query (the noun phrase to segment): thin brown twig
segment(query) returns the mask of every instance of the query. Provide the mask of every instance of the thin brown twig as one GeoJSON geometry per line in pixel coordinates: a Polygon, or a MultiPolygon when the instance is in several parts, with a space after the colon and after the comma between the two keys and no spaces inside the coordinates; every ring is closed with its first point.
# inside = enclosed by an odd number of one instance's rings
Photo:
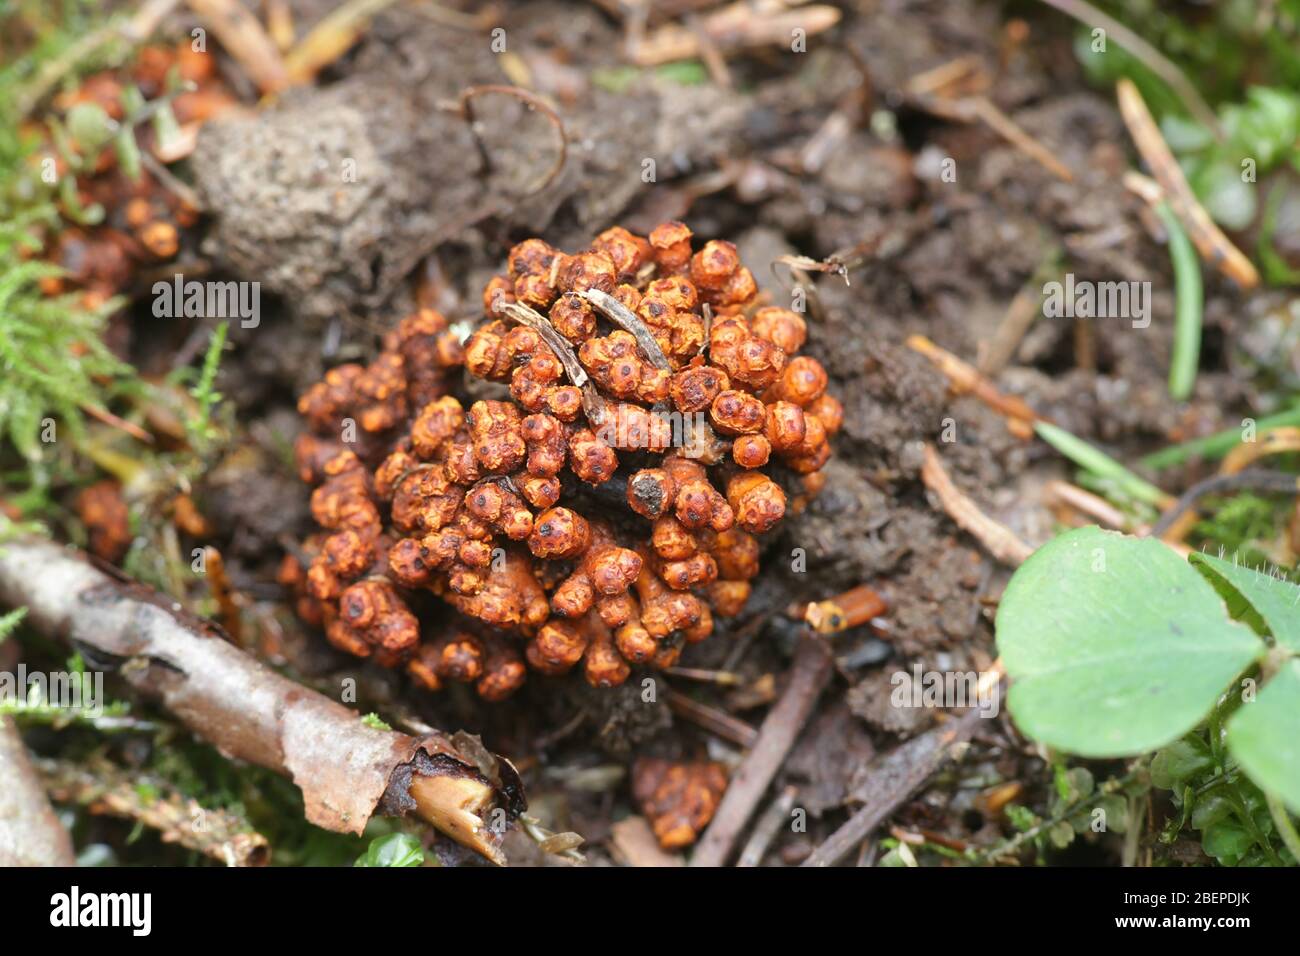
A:
{"type": "Polygon", "coordinates": [[[1073,172],[1066,166],[1046,147],[1031,136],[985,95],[976,95],[955,99],[948,99],[928,93],[909,93],[908,99],[921,109],[943,118],[968,123],[983,122],[997,134],[1063,181],[1072,182],[1074,178],[1073,172]]]}
{"type": "Polygon", "coordinates": [[[655,66],[676,61],[696,58],[702,55],[702,37],[713,43],[722,53],[773,45],[789,45],[793,30],[802,30],[807,38],[822,32],[837,24],[843,15],[838,8],[822,4],[803,6],[805,0],[738,0],[701,16],[696,29],[674,23],[665,24],[635,39],[629,50],[630,57],[637,66],[655,66]]]}
{"type": "Polygon", "coordinates": [[[953,484],[932,445],[926,444],[924,448],[924,460],[921,473],[924,484],[936,495],[943,509],[956,524],[979,541],[989,553],[1002,563],[1015,567],[1022,563],[1034,550],[1011,531],[985,514],[953,484]]]}
{"type": "Polygon", "coordinates": [[[590,380],[578,359],[570,343],[556,330],[547,317],[520,302],[501,303],[497,312],[536,331],[556,355],[572,384],[582,390],[584,410],[592,424],[599,426],[605,421],[607,413],[606,403],[590,380]]]}
{"type": "Polygon", "coordinates": [[[752,726],[725,712],[698,701],[671,688],[666,691],[666,701],[674,713],[695,723],[707,730],[746,749],[754,747],[760,734],[752,726]]]}
{"type": "MultiPolygon", "coordinates": [[[[592,288],[578,294],[590,302],[607,318],[623,330],[634,336],[639,346],[647,358],[656,368],[669,370],[673,369],[659,344],[643,321],[615,298],[600,290],[592,288]]],[[[709,330],[705,329],[706,341],[709,330]]]]}
{"type": "Polygon", "coordinates": [[[800,639],[792,665],[789,683],[761,726],[758,740],[735,773],[712,821],[700,841],[690,861],[691,866],[721,866],[726,863],[750,818],[803,728],[832,673],[832,655],[824,640],[806,632],[800,639]]]}
{"type": "Polygon", "coordinates": [[[286,53],[283,63],[291,82],[297,84],[310,82],[320,71],[334,62],[351,48],[363,35],[373,17],[396,1],[394,0],[347,0],[329,13],[286,53]]]}
{"type": "Polygon", "coordinates": [[[238,0],[186,0],[189,6],[214,33],[224,49],[239,63],[263,94],[275,94],[290,86],[291,80],[280,52],[259,20],[247,11],[238,0]]]}
{"type": "Polygon", "coordinates": [[[882,758],[855,796],[863,801],[863,806],[804,861],[803,867],[830,867],[847,855],[910,796],[922,787],[930,777],[971,735],[982,718],[980,708],[972,708],[963,715],[904,743],[882,758]]]}
{"type": "Polygon", "coordinates": [[[755,867],[759,865],[771,844],[783,826],[789,819],[799,790],[793,786],[786,786],[760,817],[737,860],[736,867],[755,867]]]}
{"type": "Polygon", "coordinates": [[[1132,530],[1136,533],[1143,533],[1139,528],[1131,527],[1132,523],[1125,514],[1101,497],[1078,486],[1058,479],[1052,479],[1043,486],[1044,502],[1050,506],[1062,505],[1080,512],[1108,527],[1123,530],[1132,530]]]}
{"type": "MultiPolygon", "coordinates": [[[[1170,150],[1135,84],[1123,77],[1116,87],[1121,114],[1139,152],[1150,168],[1170,207],[1187,230],[1202,257],[1245,290],[1259,284],[1259,274],[1252,262],[1226,237],[1197,200],[1180,166],[1170,150]]],[[[1129,179],[1130,188],[1140,181],[1129,179]]]]}
{"type": "Polygon", "coordinates": [[[567,161],[568,137],[562,120],[554,108],[538,95],[521,87],[504,84],[487,84],[467,87],[460,92],[457,109],[471,129],[487,169],[491,167],[490,158],[478,134],[472,104],[475,98],[486,95],[502,95],[511,96],[524,102],[529,108],[539,112],[551,122],[558,136],[559,148],[553,165],[541,179],[516,199],[527,198],[544,190],[559,176],[567,161]]]}
{"type": "Polygon", "coordinates": [[[126,420],[107,410],[89,403],[83,403],[79,407],[90,416],[111,427],[121,431],[142,442],[151,445],[155,443],[152,435],[139,426],[126,420]]]}
{"type": "Polygon", "coordinates": [[[957,394],[971,394],[1007,418],[1009,429],[1019,437],[1029,437],[1032,433],[1032,424],[1038,421],[1046,420],[1019,397],[1003,395],[989,379],[968,363],[934,343],[924,336],[912,335],[906,341],[907,346],[924,356],[949,379],[951,390],[957,394]]]}

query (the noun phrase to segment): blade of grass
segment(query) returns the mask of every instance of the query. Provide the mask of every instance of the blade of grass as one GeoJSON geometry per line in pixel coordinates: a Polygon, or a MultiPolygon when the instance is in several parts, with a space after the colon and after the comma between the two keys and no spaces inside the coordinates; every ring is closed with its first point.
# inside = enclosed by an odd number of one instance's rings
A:
{"type": "MultiPolygon", "coordinates": [[[[1155,470],[1165,469],[1182,463],[1192,458],[1215,459],[1221,458],[1242,441],[1242,427],[1234,427],[1200,438],[1173,445],[1151,453],[1138,460],[1142,467],[1155,470]]],[[[1255,424],[1257,438],[1269,430],[1281,427],[1300,426],[1300,406],[1260,418],[1255,424]]]]}
{"type": "Polygon", "coordinates": [[[1176,501],[1174,497],[1136,475],[1119,462],[1060,427],[1040,420],[1033,425],[1038,436],[1080,467],[1098,476],[1111,479],[1132,497],[1164,510],[1176,501]]]}
{"type": "Polygon", "coordinates": [[[1214,111],[1180,69],[1157,49],[1123,24],[1083,0],[1042,0],[1047,4],[1090,27],[1100,27],[1122,47],[1127,50],[1170,87],[1182,101],[1190,113],[1222,143],[1226,137],[1214,111]]]}
{"type": "Polygon", "coordinates": [[[1197,254],[1184,228],[1167,203],[1161,202],[1154,209],[1167,230],[1175,281],[1175,329],[1169,376],[1169,393],[1175,400],[1184,400],[1191,394],[1199,365],[1202,325],[1203,297],[1202,280],[1197,254]]]}

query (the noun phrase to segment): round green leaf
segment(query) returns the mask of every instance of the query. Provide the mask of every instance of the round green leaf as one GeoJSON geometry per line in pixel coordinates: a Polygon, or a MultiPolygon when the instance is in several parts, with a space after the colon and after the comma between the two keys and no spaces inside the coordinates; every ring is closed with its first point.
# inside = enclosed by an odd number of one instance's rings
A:
{"type": "Polygon", "coordinates": [[[1275,676],[1260,690],[1255,700],[1243,703],[1228,723],[1227,741],[1232,754],[1246,774],[1262,789],[1279,797],[1291,811],[1300,813],[1300,661],[1293,659],[1285,663],[1275,676]]]}
{"type": "Polygon", "coordinates": [[[997,617],[997,644],[1012,684],[1008,699],[1009,710],[1024,733],[1058,749],[1092,757],[1117,757],[1147,752],[1176,740],[1203,720],[1219,695],[1242,670],[1265,652],[1265,645],[1247,627],[1228,618],[1224,604],[1213,589],[1187,562],[1157,540],[1138,539],[1090,527],[1069,531],[1040,548],[1018,570],[1007,587],[997,617]]]}

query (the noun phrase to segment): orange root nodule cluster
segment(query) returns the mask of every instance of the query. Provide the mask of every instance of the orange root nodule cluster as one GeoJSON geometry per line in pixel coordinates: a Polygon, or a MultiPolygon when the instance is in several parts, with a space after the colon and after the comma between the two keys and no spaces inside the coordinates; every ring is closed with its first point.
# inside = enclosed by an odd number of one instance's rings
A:
{"type": "Polygon", "coordinates": [[[298,408],[308,426],[295,447],[301,479],[313,485],[311,511],[321,530],[285,563],[281,579],[299,593],[299,612],[342,650],[400,668],[432,691],[449,681],[472,683],[486,699],[501,699],[520,687],[528,669],[555,675],[579,668],[592,686],[618,686],[638,667],[671,667],[685,645],[709,637],[715,619],[740,613],[759,569],[759,536],[779,525],[788,499],[775,471],[806,495],[814,494],[843,412],[818,361],[798,355],[808,332],[800,314],[759,304],[756,285],[730,242],[712,241],[692,253],[690,230],[669,222],[643,238],[613,227],[575,256],[531,238],[510,250],[507,273],[492,279],[483,293],[487,320],[462,344],[439,313],[422,309],[389,333],[373,363],[336,367],[302,396],[298,408]],[[472,377],[504,386],[499,397],[463,401],[453,383],[462,367],[472,377]]]}

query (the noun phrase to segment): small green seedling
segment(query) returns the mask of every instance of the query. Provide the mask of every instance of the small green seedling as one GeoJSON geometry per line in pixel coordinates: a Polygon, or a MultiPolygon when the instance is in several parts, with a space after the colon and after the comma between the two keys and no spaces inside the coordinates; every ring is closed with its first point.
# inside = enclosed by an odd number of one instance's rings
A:
{"type": "Polygon", "coordinates": [[[409,834],[398,832],[379,837],[372,841],[364,854],[354,863],[354,867],[415,867],[422,866],[426,860],[423,848],[417,839],[409,834]]]}
{"type": "Polygon", "coordinates": [[[1007,706],[1021,730],[1037,741],[1079,756],[1105,758],[1140,755],[1174,743],[1211,717],[1228,712],[1221,736],[1234,763],[1265,795],[1300,813],[1300,638],[1300,586],[1221,558],[1196,553],[1186,561],[1156,539],[1140,539],[1088,527],[1062,534],[1032,555],[1009,582],[997,616],[997,642],[1011,685],[1007,706]],[[1224,697],[1235,698],[1232,709],[1221,706],[1224,697]]]}

